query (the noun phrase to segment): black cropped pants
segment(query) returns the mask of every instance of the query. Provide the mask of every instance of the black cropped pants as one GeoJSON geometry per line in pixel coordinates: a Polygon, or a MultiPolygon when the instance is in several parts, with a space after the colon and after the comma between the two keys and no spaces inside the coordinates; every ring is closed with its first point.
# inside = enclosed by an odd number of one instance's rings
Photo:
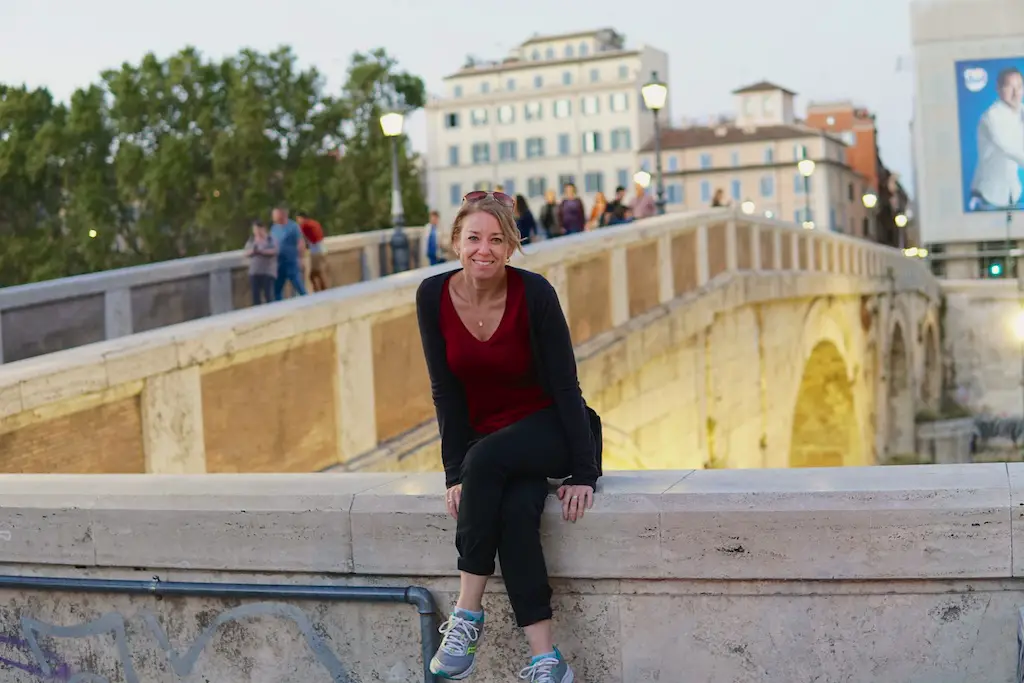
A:
{"type": "Polygon", "coordinates": [[[495,554],[499,559],[510,602],[518,625],[522,627],[551,618],[551,592],[540,536],[541,517],[548,491],[547,478],[562,478],[569,475],[570,464],[566,439],[555,408],[549,407],[476,441],[470,448],[463,462],[461,476],[463,486],[457,525],[456,544],[459,553],[458,568],[470,574],[489,576],[495,572],[495,554]]]}

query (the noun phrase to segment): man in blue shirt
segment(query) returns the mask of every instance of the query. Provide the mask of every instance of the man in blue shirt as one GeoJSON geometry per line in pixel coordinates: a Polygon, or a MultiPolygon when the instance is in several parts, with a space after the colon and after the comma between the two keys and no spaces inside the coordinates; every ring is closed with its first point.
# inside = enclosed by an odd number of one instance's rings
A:
{"type": "Polygon", "coordinates": [[[438,228],[440,220],[439,214],[436,210],[429,213],[430,221],[428,225],[429,229],[426,246],[426,254],[430,265],[436,265],[445,261],[441,253],[442,249],[439,240],[438,228]]]}
{"type": "Polygon", "coordinates": [[[282,207],[274,208],[272,215],[273,219],[271,235],[278,247],[278,272],[274,289],[275,300],[281,301],[285,283],[290,281],[294,294],[299,295],[305,295],[306,291],[303,282],[301,262],[305,244],[301,230],[295,222],[289,219],[288,210],[282,207]]]}

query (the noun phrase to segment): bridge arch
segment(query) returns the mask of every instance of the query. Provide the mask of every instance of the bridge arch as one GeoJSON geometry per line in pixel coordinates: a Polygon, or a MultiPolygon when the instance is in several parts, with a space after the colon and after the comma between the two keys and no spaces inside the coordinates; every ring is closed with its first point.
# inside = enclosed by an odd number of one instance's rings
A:
{"type": "Polygon", "coordinates": [[[837,467],[858,462],[862,449],[860,432],[852,386],[847,370],[847,362],[832,340],[822,340],[815,345],[804,366],[793,414],[793,422],[789,458],[789,467],[837,467]]]}
{"type": "Polygon", "coordinates": [[[860,423],[853,391],[857,370],[851,351],[853,330],[841,307],[824,298],[812,303],[804,317],[801,350],[802,371],[793,389],[792,402],[793,410],[789,449],[789,467],[837,466],[860,463],[862,449],[860,423]]]}

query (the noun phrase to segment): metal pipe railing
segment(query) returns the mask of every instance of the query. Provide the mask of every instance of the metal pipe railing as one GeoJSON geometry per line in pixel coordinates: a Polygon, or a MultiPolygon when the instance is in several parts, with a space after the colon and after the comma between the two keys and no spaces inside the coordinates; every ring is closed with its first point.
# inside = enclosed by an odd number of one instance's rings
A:
{"type": "Polygon", "coordinates": [[[405,603],[416,607],[420,618],[421,650],[424,683],[437,683],[429,668],[430,661],[438,644],[435,617],[437,610],[435,599],[427,589],[419,586],[397,587],[301,585],[232,583],[166,582],[158,580],[124,580],[0,575],[0,589],[6,589],[146,595],[161,597],[174,596],[225,598],[273,599],[405,603]]]}

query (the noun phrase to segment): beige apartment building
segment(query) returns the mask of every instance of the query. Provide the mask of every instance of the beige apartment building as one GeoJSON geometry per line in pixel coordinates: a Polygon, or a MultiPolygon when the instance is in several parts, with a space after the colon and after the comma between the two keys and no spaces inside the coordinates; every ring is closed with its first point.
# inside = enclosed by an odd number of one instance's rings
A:
{"type": "Polygon", "coordinates": [[[589,211],[597,192],[609,193],[633,177],[641,144],[653,135],[652,113],[644,109],[641,88],[656,71],[661,81],[669,80],[667,54],[650,46],[627,47],[623,36],[610,28],[566,34],[533,36],[516,47],[503,59],[485,62],[471,60],[444,80],[445,93],[432,97],[426,108],[428,125],[427,155],[429,200],[446,224],[453,219],[466,191],[504,186],[505,192],[522,194],[535,211],[541,207],[547,189],[560,194],[566,181],[574,183],[589,211]]]}
{"type": "MultiPolygon", "coordinates": [[[[841,138],[807,126],[796,118],[794,106],[795,93],[768,82],[762,82],[734,91],[736,112],[735,119],[721,119],[708,124],[663,130],[661,139],[666,211],[691,210],[709,206],[716,191],[721,190],[727,202],[775,219],[804,223],[807,209],[814,227],[871,239],[875,233],[872,212],[865,208],[863,198],[871,189],[868,180],[852,169],[847,159],[848,148],[841,138]],[[805,158],[815,161],[808,194],[797,164],[805,158]]],[[[642,149],[639,161],[641,169],[655,174],[653,138],[642,149]]],[[[656,180],[652,179],[649,191],[654,192],[656,180]]]]}

